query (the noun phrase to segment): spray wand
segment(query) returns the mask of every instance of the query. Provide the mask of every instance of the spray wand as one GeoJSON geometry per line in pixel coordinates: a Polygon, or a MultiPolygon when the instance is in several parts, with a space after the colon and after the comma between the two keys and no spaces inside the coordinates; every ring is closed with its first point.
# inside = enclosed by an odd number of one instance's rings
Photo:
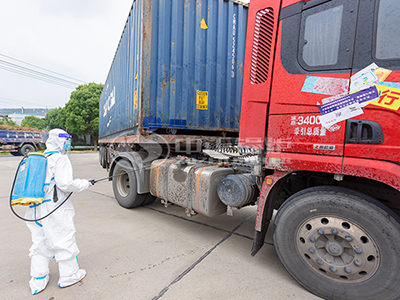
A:
{"type": "Polygon", "coordinates": [[[108,180],[114,177],[116,177],[127,174],[133,171],[134,170],[125,172],[115,175],[106,177],[101,179],[96,180],[92,179],[94,180],[89,180],[89,182],[93,185],[98,182],[103,181],[108,179],[108,180]]]}

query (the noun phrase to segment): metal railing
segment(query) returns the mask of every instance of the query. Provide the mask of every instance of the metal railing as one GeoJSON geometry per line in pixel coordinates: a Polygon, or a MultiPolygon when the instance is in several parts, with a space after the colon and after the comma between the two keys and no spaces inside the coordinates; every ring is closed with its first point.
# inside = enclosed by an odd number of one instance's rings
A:
{"type": "Polygon", "coordinates": [[[71,150],[98,150],[98,145],[95,149],[95,146],[73,146],[72,145],[71,150]]]}

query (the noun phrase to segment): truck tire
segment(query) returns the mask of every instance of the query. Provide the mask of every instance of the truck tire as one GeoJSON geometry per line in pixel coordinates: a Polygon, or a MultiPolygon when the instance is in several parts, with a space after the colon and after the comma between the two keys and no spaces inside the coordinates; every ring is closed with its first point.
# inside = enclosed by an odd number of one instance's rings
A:
{"type": "Polygon", "coordinates": [[[137,185],[136,176],[132,166],[128,161],[123,159],[118,161],[115,167],[113,172],[113,176],[123,174],[119,176],[114,177],[112,181],[113,190],[115,197],[117,201],[122,207],[127,208],[134,208],[142,205],[146,198],[146,194],[137,194],[137,185]]]}
{"type": "Polygon", "coordinates": [[[315,187],[298,192],[289,198],[279,210],[274,222],[274,243],[276,251],[282,263],[291,276],[305,288],[316,295],[325,299],[361,299],[365,300],[382,299],[400,299],[400,219],[395,213],[371,197],[348,189],[336,187],[315,187]]]}
{"type": "Polygon", "coordinates": [[[29,153],[30,152],[34,152],[36,150],[34,146],[30,144],[25,144],[20,148],[19,149],[20,156],[21,155],[23,156],[29,153]]]}
{"type": "Polygon", "coordinates": [[[145,194],[146,196],[146,197],[142,205],[144,205],[142,206],[148,205],[154,202],[154,201],[158,198],[154,196],[149,193],[145,194]]]}
{"type": "Polygon", "coordinates": [[[99,161],[100,165],[104,168],[106,168],[106,163],[105,148],[104,146],[100,146],[99,149],[99,161]]]}

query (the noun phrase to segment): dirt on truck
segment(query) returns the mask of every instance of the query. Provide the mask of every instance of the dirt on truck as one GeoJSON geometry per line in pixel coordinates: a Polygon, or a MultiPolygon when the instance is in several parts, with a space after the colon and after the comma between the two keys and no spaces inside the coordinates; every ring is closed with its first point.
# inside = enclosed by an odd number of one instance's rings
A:
{"type": "Polygon", "coordinates": [[[224,213],[231,214],[242,207],[252,205],[257,207],[253,246],[250,252],[254,256],[263,245],[267,229],[272,226],[275,249],[283,265],[297,282],[312,293],[325,299],[400,299],[400,141],[397,128],[400,118],[400,28],[396,25],[400,15],[400,2],[388,0],[253,0],[249,6],[237,1],[187,1],[184,6],[178,1],[172,0],[161,7],[158,1],[140,0],[133,4],[100,100],[100,163],[113,177],[113,190],[118,203],[125,208],[134,208],[160,199],[165,204],[173,203],[182,207],[190,218],[199,214],[211,217],[224,213]],[[276,215],[271,224],[274,210],[276,215]]]}

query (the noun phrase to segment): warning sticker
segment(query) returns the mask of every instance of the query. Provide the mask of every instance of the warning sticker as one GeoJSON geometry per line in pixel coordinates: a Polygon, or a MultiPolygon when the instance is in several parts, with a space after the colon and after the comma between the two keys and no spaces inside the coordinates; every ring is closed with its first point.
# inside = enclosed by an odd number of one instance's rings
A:
{"type": "Polygon", "coordinates": [[[137,109],[138,105],[138,100],[137,91],[134,91],[134,109],[137,109]]]}
{"type": "Polygon", "coordinates": [[[318,106],[321,114],[320,118],[321,125],[327,128],[341,121],[354,117],[363,113],[361,106],[361,104],[367,101],[377,99],[379,95],[377,88],[375,86],[368,88],[352,94],[343,97],[329,102],[322,105],[318,106]]]}
{"type": "Polygon", "coordinates": [[[377,76],[382,83],[383,80],[384,82],[386,78],[390,75],[392,71],[390,70],[379,67],[378,68],[374,70],[374,74],[377,75],[377,76]]]}
{"type": "Polygon", "coordinates": [[[363,114],[363,110],[358,102],[347,105],[348,103],[344,104],[347,106],[341,106],[333,111],[329,113],[320,116],[320,120],[322,127],[323,125],[326,129],[337,123],[344,120],[363,114]]]}
{"type": "Polygon", "coordinates": [[[340,98],[326,103],[317,107],[320,109],[321,116],[335,111],[350,105],[356,103],[360,104],[366,101],[377,99],[379,95],[379,93],[376,86],[374,86],[363,90],[340,98]]]}
{"type": "Polygon", "coordinates": [[[380,97],[375,101],[369,101],[368,103],[386,108],[394,110],[398,110],[400,107],[400,89],[395,88],[386,86],[378,85],[376,85],[377,90],[380,92],[380,97]]]}
{"type": "Polygon", "coordinates": [[[372,71],[368,71],[368,72],[361,74],[356,74],[351,77],[350,93],[352,93],[362,89],[376,84],[379,83],[379,79],[377,75],[373,72],[372,71]]]}
{"type": "Polygon", "coordinates": [[[208,91],[201,91],[197,90],[196,107],[196,109],[203,110],[208,110],[208,91]]]}
{"type": "Polygon", "coordinates": [[[379,85],[384,86],[395,88],[400,89],[400,83],[398,82],[380,82],[379,85]]]}
{"type": "Polygon", "coordinates": [[[348,79],[336,78],[319,77],[311,76],[307,76],[302,88],[302,92],[316,93],[318,94],[335,95],[349,92],[348,91],[349,81],[348,79]]]}
{"type": "Polygon", "coordinates": [[[374,85],[378,83],[379,83],[379,79],[377,75],[373,72],[379,67],[374,63],[371,63],[371,64],[358,72],[352,76],[351,75],[350,82],[350,93],[356,92],[357,91],[363,88],[374,85]]]}
{"type": "MultiPolygon", "coordinates": [[[[317,104],[320,112],[319,120],[321,125],[330,131],[334,131],[335,126],[341,128],[337,123],[365,113],[362,108],[370,104],[397,111],[400,109],[400,82],[384,82],[388,78],[392,71],[380,67],[373,63],[351,76],[350,81],[350,94],[344,93],[337,93],[330,97],[322,99],[322,106],[318,100],[317,104]]],[[[324,86],[332,79],[308,76],[303,86],[302,91],[317,93],[324,93],[328,94],[340,90],[340,82],[336,82],[332,81],[333,85],[329,87],[324,86]]]]}

